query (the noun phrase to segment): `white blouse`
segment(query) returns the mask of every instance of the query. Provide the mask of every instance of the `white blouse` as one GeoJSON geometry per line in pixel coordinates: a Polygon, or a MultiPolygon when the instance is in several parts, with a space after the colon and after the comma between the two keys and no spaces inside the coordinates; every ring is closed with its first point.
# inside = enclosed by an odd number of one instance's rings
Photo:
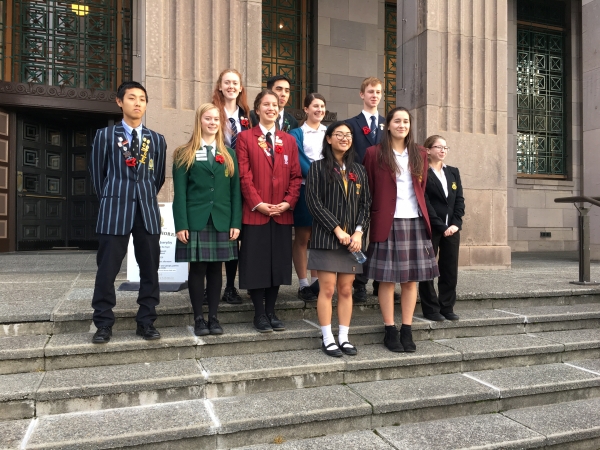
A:
{"type": "Polygon", "coordinates": [[[408,168],[409,164],[408,151],[406,148],[402,154],[401,154],[394,150],[397,165],[401,168],[401,174],[396,173],[397,194],[394,218],[414,218],[419,217],[419,209],[414,188],[411,174],[408,168]]]}
{"type": "MultiPolygon", "coordinates": [[[[323,125],[319,125],[318,129],[316,130],[312,128],[305,123],[301,127],[303,134],[303,148],[304,152],[310,161],[313,162],[322,159],[322,149],[323,141],[327,127],[323,125]]],[[[301,184],[305,184],[304,178],[301,184]]]]}

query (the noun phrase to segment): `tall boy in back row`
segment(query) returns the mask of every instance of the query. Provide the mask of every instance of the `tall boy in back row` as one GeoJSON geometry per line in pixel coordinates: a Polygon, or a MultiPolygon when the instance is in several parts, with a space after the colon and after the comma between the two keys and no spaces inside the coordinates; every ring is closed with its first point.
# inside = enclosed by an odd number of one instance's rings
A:
{"type": "Polygon", "coordinates": [[[91,341],[99,344],[109,342],[115,318],[112,310],[116,304],[114,283],[126,253],[130,236],[133,235],[134,254],[140,268],[140,287],[137,302],[140,306],[136,317],[137,327],[136,334],[147,340],[160,339],[160,334],[153,325],[157,316],[156,307],[159,303],[159,290],[158,273],[160,253],[160,215],[157,196],[165,180],[165,169],[166,143],[163,136],[143,126],[142,121],[148,100],[147,92],[140,83],[129,81],[119,85],[116,102],[123,112],[123,120],[114,125],[97,131],[93,145],[89,169],[94,187],[100,203],[96,232],[98,233],[99,247],[96,260],[98,267],[92,301],[94,323],[97,329],[91,341]]]}
{"type": "MultiPolygon", "coordinates": [[[[380,143],[383,135],[383,129],[385,122],[385,118],[379,114],[377,109],[382,97],[382,81],[375,77],[369,77],[363,80],[360,90],[360,96],[363,102],[363,110],[357,116],[347,119],[345,122],[351,126],[354,137],[353,145],[357,156],[356,161],[362,164],[367,148],[376,145],[380,143]]],[[[353,285],[354,289],[353,298],[354,302],[365,302],[367,295],[366,286],[368,279],[362,274],[357,274],[353,285]]],[[[374,295],[377,295],[378,283],[374,281],[373,283],[374,295]]],[[[365,248],[365,242],[363,242],[363,248],[365,248]]]]}

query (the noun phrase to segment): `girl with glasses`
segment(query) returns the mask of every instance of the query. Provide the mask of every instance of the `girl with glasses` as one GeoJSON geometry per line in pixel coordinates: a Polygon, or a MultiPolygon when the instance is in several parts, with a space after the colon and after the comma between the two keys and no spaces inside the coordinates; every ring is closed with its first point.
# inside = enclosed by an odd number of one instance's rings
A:
{"type": "Polygon", "coordinates": [[[304,98],[304,111],[308,116],[302,127],[294,129],[289,132],[296,140],[298,147],[299,160],[303,177],[299,200],[294,210],[294,221],[295,233],[293,245],[293,262],[299,281],[298,298],[307,301],[316,301],[319,288],[317,272],[311,270],[311,277],[312,285],[309,284],[307,277],[307,249],[310,238],[313,219],[306,204],[305,195],[305,187],[307,174],[311,163],[322,158],[322,149],[326,128],[321,122],[325,118],[326,108],[326,100],[320,93],[311,93],[304,98]]]}
{"type": "Polygon", "coordinates": [[[424,193],[427,180],[427,161],[425,149],[418,146],[414,141],[410,114],[406,108],[396,107],[387,114],[382,142],[376,146],[368,148],[364,161],[372,194],[370,242],[367,252],[366,276],[380,282],[378,297],[385,327],[384,345],[390,350],[396,352],[413,352],[417,349],[412,338],[411,326],[417,298],[417,282],[434,279],[439,274],[431,241],[431,230],[424,193]],[[401,317],[402,323],[399,334],[395,324],[393,292],[396,282],[401,284],[401,317]]]}
{"type": "Polygon", "coordinates": [[[443,137],[438,135],[434,135],[427,138],[424,144],[429,158],[429,169],[427,173],[426,199],[432,230],[432,241],[434,253],[439,254],[438,265],[439,263],[438,295],[435,291],[433,280],[424,281],[419,283],[419,294],[424,317],[432,321],[458,320],[459,316],[453,312],[456,300],[456,292],[460,238],[460,232],[465,207],[461,179],[457,167],[447,166],[444,162],[449,150],[443,137]]]}
{"type": "Polygon", "coordinates": [[[351,128],[343,122],[335,122],[326,129],[321,159],[312,163],[308,171],[306,186],[306,199],[309,210],[313,217],[312,232],[308,265],[309,269],[318,271],[320,289],[317,302],[317,313],[323,336],[322,350],[327,355],[337,357],[357,354],[357,349],[349,341],[348,335],[352,311],[352,284],[356,274],[363,273],[362,265],[352,253],[360,251],[362,247],[363,233],[367,231],[369,223],[370,196],[367,175],[363,166],[356,162],[351,128]],[[338,304],[337,303],[339,326],[337,345],[331,329],[332,309],[332,297],[337,286],[338,304]]]}

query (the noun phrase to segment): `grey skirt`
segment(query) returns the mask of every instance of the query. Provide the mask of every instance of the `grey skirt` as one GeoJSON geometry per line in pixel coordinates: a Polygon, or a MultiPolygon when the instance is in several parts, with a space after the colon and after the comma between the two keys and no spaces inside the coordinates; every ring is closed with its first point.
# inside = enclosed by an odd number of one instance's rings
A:
{"type": "Polygon", "coordinates": [[[336,250],[314,249],[309,249],[308,268],[310,270],[317,270],[338,273],[345,273],[362,274],[363,272],[362,264],[359,264],[352,256],[348,249],[343,247],[336,250]]]}

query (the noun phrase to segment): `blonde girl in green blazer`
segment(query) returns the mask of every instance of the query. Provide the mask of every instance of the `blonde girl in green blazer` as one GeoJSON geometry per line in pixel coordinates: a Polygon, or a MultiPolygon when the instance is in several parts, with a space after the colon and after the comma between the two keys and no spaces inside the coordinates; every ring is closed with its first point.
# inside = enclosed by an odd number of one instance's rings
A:
{"type": "Polygon", "coordinates": [[[188,143],[177,148],[174,153],[173,172],[174,194],[173,211],[178,240],[174,258],[178,262],[190,262],[190,267],[188,279],[189,291],[195,319],[195,334],[199,336],[210,334],[222,334],[223,331],[217,319],[217,311],[222,282],[222,262],[238,258],[237,240],[241,228],[242,206],[238,166],[235,152],[224,145],[218,108],[213,103],[204,103],[196,112],[194,131],[188,143]],[[205,277],[209,308],[208,321],[204,320],[202,305],[204,294],[204,281],[205,277]]]}

